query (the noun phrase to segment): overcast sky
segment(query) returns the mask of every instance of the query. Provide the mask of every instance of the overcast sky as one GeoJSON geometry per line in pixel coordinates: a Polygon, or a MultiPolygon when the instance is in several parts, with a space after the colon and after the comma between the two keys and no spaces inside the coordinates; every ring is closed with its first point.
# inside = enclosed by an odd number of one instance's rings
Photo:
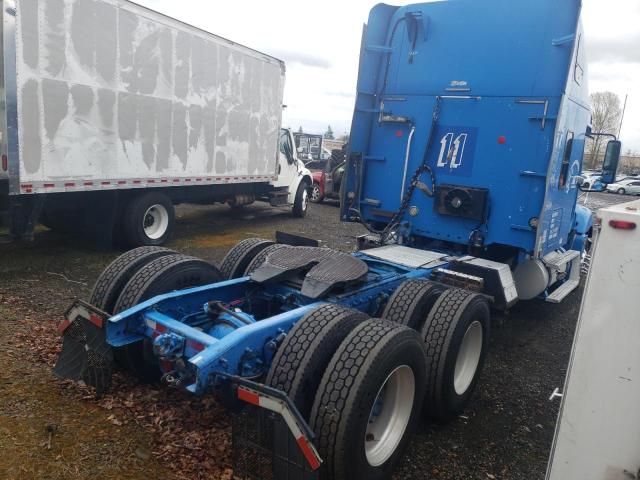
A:
{"type": "MultiPolygon", "coordinates": [[[[284,125],[296,129],[301,126],[307,131],[322,133],[330,124],[337,136],[348,131],[352,117],[362,23],[366,22],[370,7],[380,2],[368,0],[324,0],[320,1],[264,0],[236,0],[230,1],[210,0],[137,0],[141,4],[214,33],[285,60],[287,67],[285,102],[288,106],[283,117],[284,125]]],[[[590,92],[609,90],[619,94],[623,102],[626,93],[629,97],[624,124],[621,134],[625,152],[629,149],[640,152],[640,0],[584,0],[583,18],[589,47],[590,77],[590,92]]],[[[400,5],[417,2],[388,2],[400,5]]]]}

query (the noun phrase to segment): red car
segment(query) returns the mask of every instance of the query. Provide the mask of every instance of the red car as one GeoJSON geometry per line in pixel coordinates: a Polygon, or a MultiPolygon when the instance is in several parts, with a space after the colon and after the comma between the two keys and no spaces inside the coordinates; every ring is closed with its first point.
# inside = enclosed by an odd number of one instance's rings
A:
{"type": "Polygon", "coordinates": [[[310,201],[316,203],[320,203],[326,198],[335,199],[339,199],[340,195],[340,188],[346,164],[344,152],[340,150],[335,150],[330,159],[326,161],[324,170],[312,170],[312,174],[313,184],[310,193],[310,201]]]}

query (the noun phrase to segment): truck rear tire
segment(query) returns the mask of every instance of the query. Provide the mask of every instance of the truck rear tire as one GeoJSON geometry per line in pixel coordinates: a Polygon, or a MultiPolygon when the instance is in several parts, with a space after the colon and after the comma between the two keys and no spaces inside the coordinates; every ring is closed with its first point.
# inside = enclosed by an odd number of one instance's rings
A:
{"type": "Polygon", "coordinates": [[[293,326],[276,352],[266,379],[266,384],[287,394],[304,418],[308,420],[318,386],[328,364],[345,337],[360,323],[369,317],[362,312],[333,304],[325,304],[306,314],[293,326]]]}
{"type": "Polygon", "coordinates": [[[446,287],[426,280],[409,280],[402,283],[394,292],[389,299],[382,315],[384,319],[407,326],[415,330],[420,331],[431,309],[441,294],[445,291],[446,287]]]}
{"type": "Polygon", "coordinates": [[[98,278],[93,288],[90,298],[89,303],[94,306],[107,313],[113,314],[116,302],[122,290],[126,284],[136,272],[152,261],[162,256],[171,255],[177,255],[177,252],[163,247],[140,247],[129,251],[119,256],[106,267],[98,278]]]}
{"type": "Polygon", "coordinates": [[[436,302],[428,316],[421,333],[427,350],[427,374],[428,384],[425,402],[425,414],[436,421],[443,422],[449,421],[462,412],[470,400],[481,372],[488,348],[490,329],[490,312],[487,300],[481,295],[461,289],[449,289],[444,292],[436,302]]]}
{"type": "MultiPolygon", "coordinates": [[[[222,280],[222,276],[216,267],[198,258],[181,255],[166,255],[152,261],[137,271],[130,279],[122,290],[114,308],[114,313],[119,313],[155,296],[177,290],[210,284],[222,280]]],[[[160,377],[161,372],[156,358],[153,354],[151,342],[147,339],[117,349],[117,360],[144,382],[156,382],[160,377]]]]}
{"type": "Polygon", "coordinates": [[[306,181],[302,180],[299,184],[292,209],[293,216],[297,218],[302,218],[306,216],[307,211],[308,207],[309,197],[308,190],[309,186],[306,181]]]}
{"type": "Polygon", "coordinates": [[[123,223],[124,237],[127,244],[132,247],[145,246],[159,246],[167,242],[171,236],[174,227],[175,217],[175,211],[171,199],[165,194],[158,192],[148,192],[133,197],[125,207],[123,214],[123,223]]]}
{"type": "Polygon", "coordinates": [[[247,268],[254,258],[261,252],[268,247],[274,245],[274,241],[258,238],[249,238],[239,242],[227,252],[220,266],[220,271],[224,279],[233,279],[243,277],[247,268]]]}
{"type": "Polygon", "coordinates": [[[322,378],[311,412],[310,425],[316,436],[319,453],[324,460],[320,477],[324,480],[378,480],[390,478],[393,469],[409,440],[411,428],[418,423],[426,386],[426,363],[424,347],[418,332],[401,325],[380,319],[371,319],[360,324],[347,336],[330,362],[322,378]]]}
{"type": "Polygon", "coordinates": [[[264,264],[269,254],[281,248],[286,247],[286,245],[282,244],[274,244],[265,248],[256,255],[251,261],[244,272],[244,276],[248,276],[264,264]]]}

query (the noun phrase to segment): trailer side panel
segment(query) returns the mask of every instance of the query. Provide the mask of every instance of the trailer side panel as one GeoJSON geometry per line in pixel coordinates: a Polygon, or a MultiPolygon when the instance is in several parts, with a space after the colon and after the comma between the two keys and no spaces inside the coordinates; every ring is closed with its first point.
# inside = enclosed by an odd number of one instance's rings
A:
{"type": "Polygon", "coordinates": [[[16,7],[18,157],[20,178],[20,193],[156,186],[162,182],[176,184],[188,182],[216,183],[268,181],[275,175],[285,67],[281,61],[123,0],[48,0],[18,0],[16,7]]]}

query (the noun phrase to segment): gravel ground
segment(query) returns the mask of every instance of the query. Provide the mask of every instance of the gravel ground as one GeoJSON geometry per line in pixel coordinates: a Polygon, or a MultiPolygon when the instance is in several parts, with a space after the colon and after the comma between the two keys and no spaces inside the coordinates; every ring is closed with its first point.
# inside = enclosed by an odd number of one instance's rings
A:
{"type": "MultiPolygon", "coordinates": [[[[120,252],[98,252],[80,239],[63,236],[43,229],[39,230],[34,244],[0,246],[0,388],[0,478],[15,479],[47,478],[76,479],[93,477],[138,479],[155,478],[230,478],[229,427],[226,415],[208,399],[194,399],[180,392],[138,385],[123,376],[116,376],[114,393],[99,401],[75,385],[53,379],[50,369],[60,344],[54,329],[70,302],[76,297],[87,298],[98,273],[120,252]],[[49,449],[47,427],[55,430],[49,449]]],[[[562,385],[581,297],[579,290],[558,306],[535,301],[519,304],[507,316],[495,319],[489,358],[473,401],[462,417],[445,426],[421,424],[396,473],[397,479],[543,479],[559,404],[547,400],[554,388],[562,385]]],[[[338,223],[337,204],[313,205],[304,221],[291,218],[289,211],[258,205],[247,206],[239,215],[224,207],[182,206],[178,209],[178,228],[169,247],[218,263],[231,246],[243,238],[254,236],[273,238],[277,229],[319,239],[322,245],[348,251],[355,249],[354,236],[364,232],[360,225],[338,223]]],[[[588,194],[587,204],[595,208],[632,198],[605,194],[588,194]]]]}

